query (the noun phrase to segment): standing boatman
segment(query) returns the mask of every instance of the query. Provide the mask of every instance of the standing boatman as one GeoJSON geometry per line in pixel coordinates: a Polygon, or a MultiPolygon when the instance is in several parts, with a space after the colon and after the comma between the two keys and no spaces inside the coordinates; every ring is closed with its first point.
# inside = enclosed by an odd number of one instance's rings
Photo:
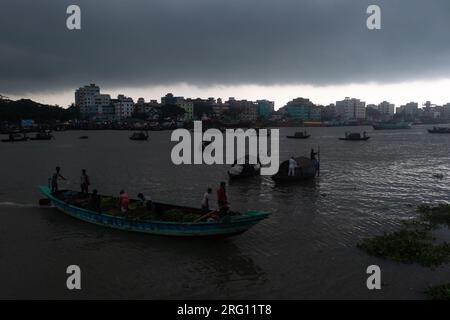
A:
{"type": "Polygon", "coordinates": [[[82,175],[81,173],[80,179],[81,193],[87,194],[89,193],[88,191],[90,183],[90,179],[88,175],[87,174],[85,169],[82,169],[82,175]]]}
{"type": "Polygon", "coordinates": [[[221,215],[225,215],[227,214],[229,209],[228,204],[227,196],[226,191],[226,185],[225,181],[220,183],[220,187],[217,191],[217,198],[219,210],[219,214],[221,215]]]}
{"type": "Polygon", "coordinates": [[[289,165],[288,176],[295,176],[295,170],[298,166],[298,165],[296,161],[292,155],[291,158],[289,160],[289,165]]]}
{"type": "Polygon", "coordinates": [[[52,175],[51,182],[51,189],[52,193],[54,193],[58,191],[58,178],[60,178],[64,180],[68,180],[65,177],[60,174],[60,169],[62,169],[58,166],[57,165],[55,173],[52,175]]]}

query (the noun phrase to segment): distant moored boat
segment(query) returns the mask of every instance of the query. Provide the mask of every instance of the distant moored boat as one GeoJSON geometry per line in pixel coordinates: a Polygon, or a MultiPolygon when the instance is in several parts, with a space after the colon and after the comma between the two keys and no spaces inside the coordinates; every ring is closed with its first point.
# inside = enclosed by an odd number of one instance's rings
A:
{"type": "Polygon", "coordinates": [[[375,125],[373,125],[373,128],[376,130],[385,130],[404,129],[411,129],[412,126],[411,123],[405,122],[389,123],[391,122],[386,122],[382,123],[379,123],[375,125]]]}
{"type": "Polygon", "coordinates": [[[371,138],[369,137],[371,136],[367,136],[365,132],[364,132],[362,136],[360,133],[346,133],[344,138],[339,138],[339,140],[354,141],[366,141],[371,138]]]}
{"type": "Polygon", "coordinates": [[[450,134],[450,128],[446,127],[435,127],[432,129],[428,129],[429,134],[430,133],[437,134],[450,134]]]}

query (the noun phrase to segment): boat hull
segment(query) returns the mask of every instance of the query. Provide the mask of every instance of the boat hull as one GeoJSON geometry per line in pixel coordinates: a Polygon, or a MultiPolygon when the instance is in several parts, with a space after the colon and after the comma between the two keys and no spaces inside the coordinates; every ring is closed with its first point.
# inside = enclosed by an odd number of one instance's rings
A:
{"type": "Polygon", "coordinates": [[[155,235],[182,237],[215,237],[236,235],[244,232],[256,224],[270,215],[269,213],[257,212],[252,211],[240,216],[230,216],[228,220],[207,222],[189,223],[182,223],[158,221],[146,221],[115,216],[103,213],[99,213],[71,205],[53,196],[48,187],[40,187],[41,191],[57,209],[77,219],[106,227],[123,230],[150,234],[155,235]]]}

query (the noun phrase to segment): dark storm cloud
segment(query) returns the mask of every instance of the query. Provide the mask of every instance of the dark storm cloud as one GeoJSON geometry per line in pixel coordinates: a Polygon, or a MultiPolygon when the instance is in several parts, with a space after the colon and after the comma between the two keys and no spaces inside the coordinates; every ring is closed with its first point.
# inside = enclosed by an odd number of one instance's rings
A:
{"type": "Polygon", "coordinates": [[[411,0],[368,1],[364,0],[172,0],[86,0],[82,1],[42,0],[2,0],[0,27],[0,93],[17,93],[74,88],[92,80],[104,86],[114,87],[171,84],[182,82],[196,85],[229,84],[308,84],[319,85],[374,81],[384,83],[429,78],[448,77],[450,69],[450,0],[415,1],[411,0]],[[382,31],[369,31],[366,27],[366,9],[369,4],[378,4],[382,9],[382,31]],[[71,4],[78,4],[82,11],[82,31],[70,31],[66,29],[66,7],[71,4]]]}

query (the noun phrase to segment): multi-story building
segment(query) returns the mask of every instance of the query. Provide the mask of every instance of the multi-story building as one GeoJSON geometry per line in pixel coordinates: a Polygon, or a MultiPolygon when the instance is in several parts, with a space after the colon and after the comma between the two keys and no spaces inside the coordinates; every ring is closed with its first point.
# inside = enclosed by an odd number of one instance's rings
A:
{"type": "Polygon", "coordinates": [[[366,103],[358,99],[346,97],[344,100],[336,102],[336,113],[339,118],[344,121],[351,121],[364,120],[366,116],[365,104],[366,103]]]}
{"type": "Polygon", "coordinates": [[[394,116],[395,112],[395,105],[386,101],[384,101],[379,104],[378,103],[377,109],[384,118],[391,118],[394,116]]]}
{"type": "Polygon", "coordinates": [[[116,120],[121,121],[132,116],[134,112],[134,102],[132,98],[124,96],[125,95],[121,94],[117,96],[117,99],[113,99],[112,102],[115,108],[115,116],[116,120]]]}
{"type": "Polygon", "coordinates": [[[450,103],[448,103],[444,105],[439,109],[441,109],[440,114],[440,118],[444,120],[450,120],[450,103]]]}
{"type": "Polygon", "coordinates": [[[254,102],[246,100],[237,100],[233,97],[230,97],[228,101],[225,103],[229,105],[229,110],[235,110],[239,112],[239,119],[237,120],[253,122],[257,121],[258,117],[258,105],[254,102]]]}
{"type": "Polygon", "coordinates": [[[161,104],[164,105],[176,105],[184,100],[184,97],[180,96],[179,97],[175,97],[172,93],[168,93],[163,97],[161,97],[161,104]]]}
{"type": "Polygon", "coordinates": [[[400,113],[404,115],[411,116],[416,116],[419,114],[419,110],[418,103],[414,102],[410,102],[404,105],[403,105],[396,109],[396,113],[400,113]]]}
{"type": "Polygon", "coordinates": [[[306,121],[321,121],[321,116],[319,108],[314,105],[309,99],[301,98],[297,98],[287,103],[284,107],[280,108],[282,113],[285,117],[306,121]]]}
{"type": "Polygon", "coordinates": [[[100,94],[100,89],[96,84],[91,84],[83,87],[78,88],[75,92],[75,105],[80,109],[80,113],[83,118],[97,120],[109,120],[109,113],[111,104],[111,100],[110,95],[106,94],[100,94]]]}
{"type": "Polygon", "coordinates": [[[274,111],[274,103],[273,101],[263,100],[257,100],[256,102],[258,106],[258,117],[262,119],[268,119],[270,116],[274,111]]]}
{"type": "Polygon", "coordinates": [[[189,121],[194,119],[194,102],[192,101],[188,101],[183,99],[177,102],[176,105],[181,108],[185,111],[184,115],[184,119],[185,121],[189,121]]]}

